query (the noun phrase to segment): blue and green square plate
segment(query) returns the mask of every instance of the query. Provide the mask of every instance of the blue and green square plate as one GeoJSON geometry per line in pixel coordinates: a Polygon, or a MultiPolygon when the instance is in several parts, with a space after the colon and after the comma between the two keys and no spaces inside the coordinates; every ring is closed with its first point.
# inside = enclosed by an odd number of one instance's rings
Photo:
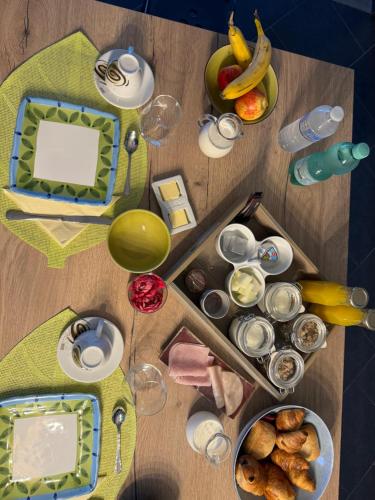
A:
{"type": "Polygon", "coordinates": [[[116,177],[120,135],[120,121],[115,115],[84,106],[36,97],[25,97],[19,107],[16,123],[10,165],[10,176],[9,189],[17,193],[42,198],[82,204],[107,204],[111,201],[116,177]]]}
{"type": "Polygon", "coordinates": [[[100,445],[100,412],[98,400],[95,396],[79,393],[20,397],[0,400],[0,498],[4,500],[58,500],[88,494],[95,489],[98,473],[100,445]]]}

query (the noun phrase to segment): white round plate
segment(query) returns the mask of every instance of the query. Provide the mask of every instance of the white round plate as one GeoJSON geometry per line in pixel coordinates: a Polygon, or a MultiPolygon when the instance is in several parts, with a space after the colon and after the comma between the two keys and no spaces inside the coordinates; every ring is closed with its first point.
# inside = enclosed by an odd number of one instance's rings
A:
{"type": "MultiPolygon", "coordinates": [[[[61,369],[71,378],[79,382],[92,383],[102,380],[112,374],[119,365],[123,356],[124,342],[120,330],[113,323],[104,318],[103,334],[108,336],[112,344],[112,349],[110,358],[99,367],[94,369],[89,370],[79,367],[73,359],[73,340],[72,336],[71,325],[64,330],[60,337],[57,350],[57,356],[61,369]]],[[[98,323],[101,317],[87,317],[79,320],[80,323],[87,323],[90,329],[95,330],[98,323]]]]}
{"type": "Polygon", "coordinates": [[[334,460],[334,453],[332,437],[324,421],[313,411],[298,405],[279,405],[266,409],[255,416],[245,425],[238,438],[235,450],[233,454],[232,473],[232,477],[235,489],[237,493],[237,498],[242,500],[259,499],[261,498],[244,491],[237,485],[235,477],[235,470],[237,461],[243,441],[255,423],[262,418],[271,413],[277,413],[282,410],[287,409],[301,408],[305,410],[305,415],[304,422],[312,424],[316,429],[321,450],[320,456],[315,461],[310,463],[311,471],[311,475],[315,478],[316,484],[316,491],[311,493],[295,487],[296,495],[296,500],[319,500],[323,494],[329,482],[332,472],[334,460]]]}
{"type": "Polygon", "coordinates": [[[154,75],[148,63],[141,57],[137,54],[134,54],[137,58],[141,68],[143,71],[143,77],[141,87],[135,96],[129,97],[127,98],[116,95],[106,84],[105,79],[105,74],[108,63],[116,59],[127,51],[123,49],[114,49],[102,55],[97,59],[93,73],[95,85],[100,94],[106,101],[115,106],[124,109],[135,109],[140,107],[150,100],[154,91],[154,75]]]}

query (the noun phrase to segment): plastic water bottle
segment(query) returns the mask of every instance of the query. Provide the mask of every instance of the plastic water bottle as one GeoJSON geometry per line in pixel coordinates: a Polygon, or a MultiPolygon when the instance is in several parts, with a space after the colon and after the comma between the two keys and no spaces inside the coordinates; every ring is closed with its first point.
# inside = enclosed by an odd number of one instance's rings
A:
{"type": "Polygon", "coordinates": [[[357,167],[361,159],[365,158],[369,155],[370,149],[366,143],[353,144],[348,142],[342,142],[329,147],[326,151],[313,154],[303,158],[293,161],[289,168],[290,180],[292,184],[303,186],[314,184],[328,179],[334,175],[342,175],[350,172],[357,167]]]}
{"type": "Polygon", "coordinates": [[[332,107],[327,105],[321,105],[294,122],[281,129],[279,133],[279,145],[285,150],[294,153],[310,145],[334,134],[344,117],[344,110],[339,106],[332,107]]]}

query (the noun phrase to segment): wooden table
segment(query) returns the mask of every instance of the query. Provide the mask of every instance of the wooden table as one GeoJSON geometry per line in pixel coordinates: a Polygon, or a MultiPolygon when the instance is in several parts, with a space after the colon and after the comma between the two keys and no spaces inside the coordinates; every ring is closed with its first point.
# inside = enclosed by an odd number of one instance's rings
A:
{"type": "MultiPolygon", "coordinates": [[[[277,133],[281,126],[300,116],[317,105],[324,103],[344,106],[346,116],[335,137],[307,151],[312,152],[335,141],[350,140],[352,128],[353,74],[352,70],[278,50],[273,51],[272,61],[279,79],[280,95],[274,112],[267,120],[254,126],[246,126],[244,139],[236,144],[234,152],[224,159],[210,160],[201,154],[197,142],[198,134],[197,119],[210,108],[204,89],[203,74],[206,62],[216,48],[226,43],[226,36],[88,0],[30,0],[28,14],[28,36],[23,32],[28,0],[2,0],[0,22],[0,80],[34,53],[77,30],[83,30],[101,52],[108,47],[126,47],[130,44],[154,66],[156,77],[156,93],[170,93],[183,104],[183,117],[176,136],[167,147],[149,150],[150,178],[182,172],[199,224],[195,230],[173,238],[174,250],[166,265],[188,247],[229,202],[254,191],[263,191],[265,205],[326,276],[331,279],[346,281],[350,176],[345,176],[308,188],[295,188],[288,183],[287,170],[291,157],[277,145],[277,133]]],[[[125,333],[126,345],[123,368],[136,361],[146,360],[156,364],[161,346],[184,320],[184,310],[171,295],[164,309],[150,318],[134,314],[126,299],[127,273],[119,269],[111,260],[104,243],[69,259],[63,270],[47,269],[45,257],[0,226],[0,348],[2,357],[35,327],[68,306],[79,312],[100,311],[117,322],[125,333]]],[[[167,380],[169,393],[166,407],[159,415],[138,419],[137,444],[132,471],[124,488],[123,499],[156,500],[235,499],[229,462],[216,471],[188,447],[185,437],[185,423],[191,409],[206,407],[193,389],[177,385],[167,380]]],[[[307,374],[291,401],[305,405],[318,412],[328,424],[333,436],[336,457],[333,476],[323,498],[337,500],[339,479],[344,336],[342,332],[330,339],[329,346],[307,374]]],[[[273,402],[264,391],[259,390],[241,417],[234,421],[224,418],[225,429],[235,442],[238,432],[249,417],[273,402]]],[[[142,206],[158,209],[147,185],[142,206]]]]}

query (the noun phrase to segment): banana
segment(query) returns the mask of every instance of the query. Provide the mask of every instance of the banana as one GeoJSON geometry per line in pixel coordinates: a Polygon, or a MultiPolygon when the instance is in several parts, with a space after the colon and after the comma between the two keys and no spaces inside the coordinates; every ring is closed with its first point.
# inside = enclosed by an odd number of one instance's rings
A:
{"type": "Polygon", "coordinates": [[[229,18],[228,27],[229,25],[228,33],[228,37],[230,44],[232,48],[233,54],[237,62],[241,67],[242,69],[246,69],[249,65],[252,59],[252,55],[250,50],[241,30],[234,25],[233,19],[234,15],[234,11],[232,11],[229,18]]]}
{"type": "Polygon", "coordinates": [[[258,36],[253,59],[247,69],[239,76],[227,85],[221,94],[221,97],[226,100],[235,99],[247,93],[259,84],[264,77],[266,73],[271,60],[271,44],[264,32],[256,11],[254,12],[255,22],[258,36]]]}

